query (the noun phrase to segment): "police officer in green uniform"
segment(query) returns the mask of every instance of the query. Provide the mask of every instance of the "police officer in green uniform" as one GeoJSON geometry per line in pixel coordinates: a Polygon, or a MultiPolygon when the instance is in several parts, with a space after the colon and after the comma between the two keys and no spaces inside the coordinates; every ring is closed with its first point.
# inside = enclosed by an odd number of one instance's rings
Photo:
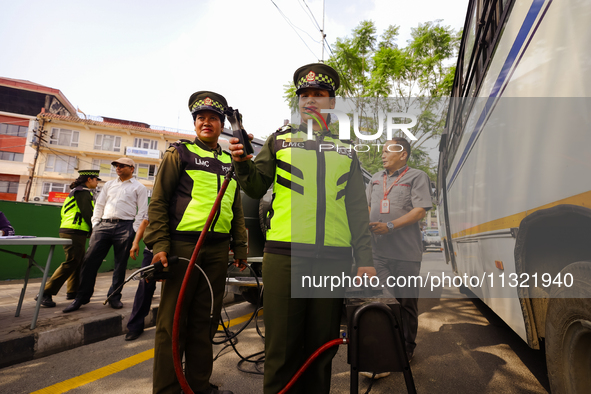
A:
{"type": "MultiPolygon", "coordinates": [[[[316,63],[301,67],[293,74],[302,122],[298,127],[285,126],[270,136],[253,163],[248,156],[241,158],[243,147],[233,138],[230,145],[240,186],[251,198],[261,198],[272,183],[274,193],[272,205],[267,221],[268,227],[263,263],[264,296],[265,354],[264,394],[274,394],[282,390],[310,355],[323,344],[339,337],[342,306],[342,292],[340,298],[327,298],[326,288],[309,292],[297,286],[302,274],[319,277],[336,272],[350,275],[353,255],[358,268],[357,275],[374,276],[367,205],[359,162],[353,150],[328,129],[329,118],[321,110],[335,107],[334,93],[341,83],[337,72],[326,64],[316,63]],[[312,120],[312,135],[310,140],[307,127],[309,118],[312,120]]],[[[306,371],[291,390],[295,393],[330,393],[331,362],[338,349],[334,347],[321,355],[306,371]]]]}
{"type": "MultiPolygon", "coordinates": [[[[150,223],[145,233],[144,241],[154,254],[153,263],[161,261],[168,266],[167,256],[178,256],[182,258],[177,265],[168,267],[171,276],[163,284],[156,327],[153,386],[153,393],[179,393],[181,388],[174,371],[172,351],[172,331],[175,308],[188,263],[203,227],[212,208],[225,174],[231,166],[231,155],[223,151],[217,142],[223,128],[225,117],[223,112],[227,105],[225,98],[217,93],[206,91],[199,91],[190,96],[189,108],[193,116],[197,138],[193,141],[181,140],[174,144],[166,151],[155,182],[148,213],[150,223]]],[[[239,189],[236,180],[231,180],[196,262],[205,272],[213,289],[214,299],[214,317],[210,319],[211,296],[206,278],[196,268],[192,273],[190,282],[185,293],[185,304],[187,308],[182,317],[180,332],[181,353],[185,355],[185,377],[195,393],[232,393],[218,390],[208,382],[214,365],[211,340],[216,331],[220,315],[230,248],[234,251],[235,264],[240,265],[246,262],[247,253],[246,244],[247,237],[239,189]]]]}
{"type": "Polygon", "coordinates": [[[93,191],[100,181],[99,170],[78,170],[79,176],[70,186],[71,190],[62,207],[59,234],[60,238],[72,239],[72,244],[63,246],[66,260],[58,268],[46,284],[41,305],[48,307],[55,307],[56,303],[52,300],[52,296],[56,295],[67,279],[67,299],[74,299],[77,293],[80,279],[80,271],[86,248],[86,241],[92,230],[91,220],[94,208],[93,191]]]}

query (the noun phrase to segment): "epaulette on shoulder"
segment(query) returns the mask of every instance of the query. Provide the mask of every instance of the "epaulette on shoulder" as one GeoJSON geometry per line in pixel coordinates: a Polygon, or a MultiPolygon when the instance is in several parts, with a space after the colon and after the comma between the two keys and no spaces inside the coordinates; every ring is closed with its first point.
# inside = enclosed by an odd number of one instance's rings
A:
{"type": "Polygon", "coordinates": [[[293,128],[291,124],[287,124],[289,125],[285,125],[278,129],[277,129],[276,133],[281,134],[287,133],[292,131],[293,128]]]}
{"type": "Polygon", "coordinates": [[[169,148],[167,150],[172,149],[170,148],[175,148],[181,145],[186,144],[194,144],[194,141],[189,140],[185,139],[180,139],[170,144],[169,148]]]}

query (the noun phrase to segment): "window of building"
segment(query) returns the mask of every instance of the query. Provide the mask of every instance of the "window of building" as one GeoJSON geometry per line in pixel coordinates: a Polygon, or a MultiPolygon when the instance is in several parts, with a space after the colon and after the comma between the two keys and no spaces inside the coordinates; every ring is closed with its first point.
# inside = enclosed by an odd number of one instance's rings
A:
{"type": "Polygon", "coordinates": [[[22,137],[27,137],[28,127],[24,126],[13,125],[13,124],[0,123],[0,134],[15,136],[22,137]]]}
{"type": "Polygon", "coordinates": [[[0,160],[13,161],[22,162],[25,154],[21,153],[9,152],[5,151],[0,151],[0,160]]]}
{"type": "Polygon", "coordinates": [[[99,177],[104,176],[117,177],[116,170],[111,164],[112,160],[107,160],[93,159],[92,164],[92,169],[96,169],[100,170],[99,177]]]}
{"type": "Polygon", "coordinates": [[[0,193],[11,193],[15,194],[19,192],[18,191],[19,182],[4,181],[0,181],[0,193]]]}
{"type": "Polygon", "coordinates": [[[77,166],[77,161],[76,157],[69,156],[65,155],[60,155],[48,154],[45,166],[45,171],[49,172],[70,173],[74,173],[77,166]]]}
{"type": "Polygon", "coordinates": [[[139,148],[146,149],[150,149],[157,150],[158,148],[158,141],[145,138],[135,138],[134,141],[134,147],[139,148]]]}
{"type": "Polygon", "coordinates": [[[57,145],[74,147],[78,147],[79,137],[79,131],[70,130],[66,129],[52,128],[51,132],[50,141],[50,145],[57,145]]]}
{"type": "Polygon", "coordinates": [[[121,137],[117,136],[100,134],[97,134],[95,138],[94,149],[97,150],[104,150],[117,152],[121,152],[121,137]]]}
{"type": "Polygon", "coordinates": [[[67,192],[71,189],[69,189],[69,184],[58,183],[52,182],[44,182],[43,184],[42,191],[42,195],[45,196],[49,196],[49,192],[67,192]]]}
{"type": "Polygon", "coordinates": [[[157,167],[156,165],[144,164],[137,164],[137,162],[134,170],[134,174],[136,178],[141,179],[154,180],[157,171],[157,167]]]}

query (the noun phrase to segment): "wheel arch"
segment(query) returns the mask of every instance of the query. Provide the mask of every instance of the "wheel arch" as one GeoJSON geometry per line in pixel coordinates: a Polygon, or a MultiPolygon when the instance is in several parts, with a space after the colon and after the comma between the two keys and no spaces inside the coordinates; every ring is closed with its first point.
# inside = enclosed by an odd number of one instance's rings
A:
{"type": "MultiPolygon", "coordinates": [[[[520,224],[516,239],[514,253],[515,259],[516,271],[520,276],[523,272],[532,275],[537,272],[539,277],[545,273],[549,273],[553,278],[565,267],[577,261],[591,260],[591,209],[583,206],[564,204],[536,211],[525,217],[520,224]]],[[[540,349],[539,339],[545,337],[545,323],[548,304],[548,293],[551,288],[525,288],[519,287],[518,292],[526,329],[528,344],[531,348],[540,349]]]]}

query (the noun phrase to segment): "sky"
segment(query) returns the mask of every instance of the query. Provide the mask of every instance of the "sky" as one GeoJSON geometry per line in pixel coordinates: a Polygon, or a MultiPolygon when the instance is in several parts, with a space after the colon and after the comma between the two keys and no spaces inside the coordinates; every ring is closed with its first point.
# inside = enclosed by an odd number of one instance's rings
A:
{"type": "MultiPolygon", "coordinates": [[[[399,47],[405,47],[412,28],[421,23],[438,19],[457,30],[463,27],[469,0],[406,0],[325,0],[323,18],[323,0],[274,0],[114,1],[110,0],[92,1],[22,1],[0,0],[1,9],[0,18],[0,76],[27,80],[60,90],[73,105],[88,115],[112,117],[183,130],[192,130],[192,119],[187,106],[189,97],[194,91],[209,90],[222,94],[230,106],[240,109],[245,129],[257,137],[268,136],[283,124],[283,120],[290,118],[290,111],[283,98],[284,85],[290,82],[294,71],[300,66],[318,61],[322,56],[320,33],[308,10],[324,29],[328,43],[333,46],[338,37],[345,38],[362,20],[373,20],[380,35],[389,25],[400,25],[399,47]]],[[[324,60],[331,54],[325,48],[324,60]]]]}

